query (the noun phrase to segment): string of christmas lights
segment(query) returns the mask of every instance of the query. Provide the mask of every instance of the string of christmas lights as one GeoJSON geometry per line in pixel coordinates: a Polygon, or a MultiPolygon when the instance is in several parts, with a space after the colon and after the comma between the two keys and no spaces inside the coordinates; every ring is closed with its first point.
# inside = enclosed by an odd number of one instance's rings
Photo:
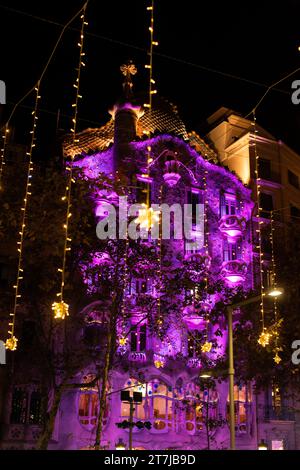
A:
{"type": "MultiPolygon", "coordinates": [[[[125,243],[124,262],[123,285],[123,293],[121,311],[121,319],[122,323],[121,330],[121,335],[119,338],[119,345],[124,348],[127,344],[128,340],[128,336],[126,332],[126,321],[125,302],[125,298],[127,290],[128,284],[128,277],[129,279],[128,272],[129,272],[128,267],[128,255],[129,243],[128,228],[128,224],[126,224],[126,238],[125,243]]],[[[123,194],[125,194],[125,188],[121,188],[123,189],[123,194]]]]}
{"type": "MultiPolygon", "coordinates": [[[[204,246],[205,256],[207,260],[209,255],[208,238],[209,240],[208,221],[208,215],[207,217],[208,209],[207,183],[207,178],[208,170],[204,169],[203,179],[204,199],[204,246]]],[[[212,347],[212,343],[208,341],[208,337],[209,323],[210,322],[208,310],[205,308],[205,320],[206,324],[204,338],[205,341],[201,347],[202,353],[206,353],[210,352],[212,347]]],[[[206,262],[205,265],[205,275],[204,279],[205,285],[204,284],[205,296],[205,301],[207,300],[208,292],[208,267],[206,262]]]]}
{"type": "Polygon", "coordinates": [[[20,291],[20,281],[23,280],[23,255],[24,241],[26,225],[26,221],[29,198],[31,196],[32,176],[34,168],[32,159],[33,151],[36,146],[36,131],[38,116],[37,117],[39,101],[41,97],[39,93],[40,85],[39,81],[35,89],[36,94],[34,110],[32,111],[33,121],[32,131],[30,131],[31,139],[29,150],[26,154],[28,158],[28,165],[25,195],[23,200],[23,204],[21,208],[21,225],[19,233],[19,239],[17,243],[18,260],[16,281],[13,287],[15,292],[14,297],[13,311],[10,314],[9,328],[8,333],[9,337],[6,341],[5,348],[14,352],[17,348],[18,339],[15,335],[15,322],[21,296],[20,291]]]}
{"type": "MultiPolygon", "coordinates": [[[[270,234],[271,256],[272,273],[271,274],[272,287],[275,291],[277,288],[277,281],[276,266],[274,246],[274,230],[275,232],[274,223],[274,214],[271,210],[270,219],[270,234]]],[[[275,328],[273,332],[274,337],[275,341],[275,349],[274,347],[275,356],[273,357],[275,364],[279,364],[282,360],[278,353],[283,349],[278,345],[279,339],[279,325],[277,301],[277,297],[275,295],[274,300],[274,312],[275,328]]]]}
{"type": "Polygon", "coordinates": [[[261,219],[261,212],[262,210],[260,202],[260,197],[261,189],[259,173],[259,157],[257,149],[257,137],[256,116],[254,111],[252,124],[253,128],[254,155],[255,169],[256,188],[257,210],[257,226],[256,231],[258,238],[258,243],[256,246],[259,256],[260,285],[260,291],[261,299],[260,304],[261,322],[262,330],[260,335],[258,339],[258,343],[262,346],[265,347],[269,344],[270,340],[270,334],[265,326],[264,298],[265,297],[264,276],[264,264],[262,244],[262,228],[263,222],[261,219]]]}
{"type": "Polygon", "coordinates": [[[0,163],[0,192],[3,188],[2,179],[3,175],[3,171],[5,164],[5,156],[7,144],[7,142],[9,131],[8,124],[6,124],[2,136],[3,141],[2,142],[0,157],[1,158],[0,163]]]}
{"type": "MultiPolygon", "coordinates": [[[[66,167],[66,171],[69,173],[65,190],[65,194],[62,198],[62,202],[66,202],[66,219],[63,226],[64,232],[64,243],[62,267],[57,270],[61,275],[61,280],[60,291],[57,295],[59,301],[53,303],[52,308],[55,319],[65,319],[69,314],[69,305],[64,300],[67,253],[71,251],[71,245],[72,240],[69,235],[70,221],[72,214],[71,210],[72,206],[71,198],[72,192],[72,185],[75,181],[73,175],[73,167],[72,163],[75,157],[75,153],[71,157],[71,162],[66,167]]],[[[88,24],[86,20],[86,16],[87,2],[83,8],[81,18],[82,22],[80,35],[80,39],[78,43],[79,51],[79,61],[77,69],[77,76],[76,81],[73,85],[76,91],[75,101],[72,105],[74,112],[74,116],[72,120],[73,125],[70,130],[73,136],[73,145],[79,142],[77,135],[77,125],[79,102],[82,97],[80,93],[80,81],[82,68],[86,65],[84,61],[85,56],[84,47],[84,37],[85,29],[88,24]]]]}
{"type": "MultiPolygon", "coordinates": [[[[153,54],[154,46],[158,46],[158,42],[154,40],[154,0],[152,0],[151,5],[147,7],[147,11],[150,11],[150,24],[149,28],[150,36],[150,41],[148,55],[149,59],[149,63],[146,64],[145,67],[149,72],[149,92],[148,103],[145,103],[143,106],[149,110],[150,120],[151,122],[151,115],[152,109],[153,97],[157,92],[155,85],[155,81],[153,78],[153,54]]],[[[149,166],[153,161],[151,153],[151,148],[150,144],[147,148],[148,153],[147,158],[147,172],[149,175],[149,166]]],[[[150,138],[151,132],[150,130],[147,131],[148,138],[150,138]]]]}
{"type": "MultiPolygon", "coordinates": [[[[157,319],[158,331],[158,335],[161,339],[163,320],[161,312],[161,295],[162,273],[162,214],[160,211],[159,218],[159,226],[158,249],[158,267],[157,274],[158,278],[157,301],[157,319]]],[[[161,207],[162,199],[162,194],[163,188],[161,185],[159,192],[159,207],[161,207]]]]}

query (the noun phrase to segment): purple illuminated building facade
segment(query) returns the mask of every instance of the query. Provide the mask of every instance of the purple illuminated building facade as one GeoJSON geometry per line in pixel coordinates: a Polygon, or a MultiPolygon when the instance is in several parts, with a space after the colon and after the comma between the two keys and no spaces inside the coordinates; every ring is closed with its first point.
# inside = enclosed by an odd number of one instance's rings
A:
{"type": "MultiPolygon", "coordinates": [[[[117,318],[115,340],[117,345],[107,383],[108,394],[101,439],[101,448],[114,449],[120,440],[128,449],[129,431],[125,424],[130,418],[129,404],[121,401],[120,391],[141,392],[143,401],[134,405],[133,421],[140,424],[133,428],[133,449],[229,449],[228,404],[228,379],[215,380],[212,389],[206,386],[208,379],[200,377],[208,370],[226,370],[228,332],[224,307],[238,290],[246,295],[255,288],[256,281],[253,242],[252,216],[254,205],[250,190],[236,176],[218,162],[218,154],[194,132],[188,134],[175,106],[158,98],[150,112],[130,100],[114,106],[111,120],[100,129],[87,129],[78,135],[79,142],[74,144],[68,136],[64,144],[65,156],[76,155],[74,165],[91,184],[105,178],[112,183],[103,185],[103,189],[89,195],[94,201],[95,225],[106,216],[105,208],[107,203],[117,204],[116,196],[118,183],[130,203],[191,205],[191,232],[180,239],[160,240],[145,239],[133,243],[141,245],[144,256],[131,263],[123,282],[123,296],[117,318]],[[194,212],[197,205],[204,207],[204,218],[199,230],[195,225],[194,212]],[[202,239],[201,248],[195,242],[202,239]],[[214,424],[208,430],[208,421],[214,424]],[[143,423],[150,423],[146,430],[143,423]]],[[[87,389],[72,389],[63,393],[49,449],[88,449],[94,445],[99,407],[99,391],[96,387],[87,389]]],[[[111,267],[112,259],[99,240],[99,250],[91,254],[90,261],[80,263],[81,276],[86,287],[86,304],[80,313],[84,324],[77,337],[85,337],[94,349],[96,359],[75,374],[74,381],[78,383],[88,382],[97,375],[97,339],[109,317],[109,294],[106,299],[101,291],[101,276],[94,276],[95,268],[102,272],[111,267]]],[[[278,445],[295,446],[295,433],[288,421],[270,424],[260,410],[266,396],[254,395],[254,382],[238,382],[234,391],[237,449],[256,449],[261,437],[269,436],[278,445]]],[[[9,405],[3,419],[8,425],[1,444],[2,448],[33,448],[39,425],[24,426],[9,424],[9,405]]],[[[27,406],[34,411],[33,400],[37,393],[34,383],[28,393],[27,406]]],[[[123,258],[120,262],[124,268],[126,263],[123,258]]],[[[11,393],[11,404],[16,397],[11,393]]]]}
{"type": "MultiPolygon", "coordinates": [[[[141,113],[141,108],[128,103],[115,106],[113,115],[114,143],[103,150],[89,153],[76,159],[75,166],[80,168],[87,179],[94,180],[104,173],[113,179],[124,178],[128,183],[128,194],[130,202],[150,204],[191,204],[193,211],[197,204],[204,206],[204,222],[199,234],[191,221],[192,234],[180,240],[161,240],[163,281],[168,284],[168,279],[179,275],[178,287],[173,279],[171,299],[176,305],[164,312],[163,294],[158,286],[158,272],[144,266],[130,273],[124,293],[126,306],[126,329],[129,333],[123,345],[120,325],[117,340],[122,341],[116,352],[120,359],[109,375],[108,389],[114,391],[124,389],[142,393],[142,403],[136,404],[133,418],[134,422],[151,422],[151,429],[133,429],[133,447],[140,449],[199,449],[207,447],[206,408],[208,402],[208,418],[220,423],[210,431],[210,447],[215,448],[229,448],[229,426],[222,422],[228,415],[228,385],[226,380],[209,392],[203,386],[199,377],[206,367],[212,368],[226,360],[227,331],[224,317],[216,321],[215,306],[228,302],[227,295],[242,288],[245,293],[253,288],[251,229],[251,216],[253,205],[250,192],[237,177],[215,162],[218,156],[195,134],[188,136],[176,112],[154,107],[153,117],[141,113]],[[159,324],[157,300],[161,296],[162,335],[159,324]],[[139,298],[148,299],[154,306],[151,312],[139,298]],[[198,249],[195,243],[196,236],[203,239],[202,247],[198,249]],[[144,131],[155,133],[155,137],[147,138],[144,131]]],[[[60,424],[67,429],[76,429],[70,448],[83,448],[93,444],[96,418],[96,390],[64,397],[62,406],[69,418],[60,424]]],[[[117,428],[116,424],[130,419],[129,403],[121,402],[120,393],[113,393],[108,399],[102,442],[103,447],[113,448],[120,439],[128,446],[128,429],[117,428]]],[[[255,418],[253,413],[251,383],[235,387],[236,403],[236,433],[243,437],[246,445],[254,445],[255,418]]],[[[104,216],[106,202],[115,202],[115,194],[106,189],[95,196],[95,215],[98,221],[104,216]]],[[[91,131],[79,136],[80,143],[84,137],[86,151],[99,143],[106,129],[102,129],[102,134],[91,131]]],[[[88,274],[90,266],[84,266],[82,271],[88,292],[98,288],[88,274]]],[[[94,302],[83,310],[82,315],[96,318],[100,303],[94,302]]],[[[105,264],[106,258],[103,253],[96,253],[91,264],[105,264]]],[[[139,242],[153,247],[159,257],[159,242],[149,239],[139,242]]],[[[96,374],[92,367],[82,372],[83,376],[96,374]]],[[[67,141],[65,149],[67,153],[75,151],[67,141]]]]}

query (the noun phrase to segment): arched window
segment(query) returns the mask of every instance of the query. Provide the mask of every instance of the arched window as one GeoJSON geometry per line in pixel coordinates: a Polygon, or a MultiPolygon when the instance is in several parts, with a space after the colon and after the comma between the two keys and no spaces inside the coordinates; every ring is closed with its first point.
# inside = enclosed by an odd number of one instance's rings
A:
{"type": "Polygon", "coordinates": [[[166,430],[172,428],[173,406],[173,395],[172,390],[167,385],[162,382],[154,380],[148,384],[148,393],[152,398],[152,415],[153,425],[154,429],[159,430],[166,430]]]}
{"type": "Polygon", "coordinates": [[[217,419],[218,415],[218,407],[219,397],[217,391],[213,390],[201,390],[199,386],[192,382],[186,385],[185,396],[186,404],[184,410],[185,430],[192,434],[203,430],[209,419],[217,419]]]}
{"type": "MultiPolygon", "coordinates": [[[[234,385],[234,397],[235,415],[235,419],[236,431],[239,433],[247,433],[250,425],[251,409],[252,395],[250,386],[246,384],[240,385],[234,385]]],[[[229,396],[227,402],[227,419],[229,419],[229,396]]]]}
{"type": "Polygon", "coordinates": [[[130,346],[131,352],[144,352],[146,349],[147,331],[147,327],[146,323],[143,324],[139,323],[141,324],[134,325],[132,326],[130,336],[130,346]]]}
{"type": "MultiPolygon", "coordinates": [[[[174,398],[172,389],[162,382],[155,379],[147,383],[141,383],[137,380],[131,377],[124,385],[124,389],[128,390],[131,394],[134,392],[141,392],[143,399],[141,404],[134,404],[134,420],[139,420],[150,421],[152,424],[152,430],[166,432],[173,427],[173,406],[174,398]]],[[[121,402],[121,417],[129,419],[130,413],[129,403],[121,402]]]]}
{"type": "Polygon", "coordinates": [[[200,331],[196,330],[192,330],[194,331],[188,331],[188,357],[191,358],[197,358],[201,357],[201,350],[203,335],[200,331]]]}
{"type": "Polygon", "coordinates": [[[10,419],[11,424],[25,424],[27,420],[28,395],[28,393],[26,389],[22,387],[15,387],[12,396],[11,412],[10,419]]]}
{"type": "Polygon", "coordinates": [[[33,391],[31,394],[30,400],[29,413],[29,423],[32,424],[39,425],[43,423],[42,406],[42,397],[40,391],[33,391]]]}
{"type": "Polygon", "coordinates": [[[42,402],[42,396],[40,390],[36,388],[28,386],[24,387],[20,386],[16,386],[13,391],[12,396],[11,408],[10,421],[13,424],[23,424],[40,425],[43,423],[42,402]]]}
{"type": "MultiPolygon", "coordinates": [[[[98,384],[91,388],[82,388],[79,394],[78,405],[78,416],[80,424],[81,424],[88,429],[92,429],[96,426],[99,409],[99,390],[101,386],[98,382],[98,384]]],[[[83,377],[83,383],[90,383],[95,379],[95,375],[91,374],[87,374],[87,375],[83,377]]],[[[107,403],[104,415],[104,419],[103,423],[104,427],[107,423],[108,413],[109,412],[108,403],[107,403]]],[[[106,389],[109,390],[109,384],[106,389]]]]}

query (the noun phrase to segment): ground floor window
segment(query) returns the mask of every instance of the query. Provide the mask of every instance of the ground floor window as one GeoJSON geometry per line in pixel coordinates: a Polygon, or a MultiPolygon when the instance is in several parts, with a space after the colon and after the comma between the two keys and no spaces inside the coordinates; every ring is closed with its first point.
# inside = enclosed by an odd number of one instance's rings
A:
{"type": "MultiPolygon", "coordinates": [[[[147,383],[141,383],[133,378],[130,378],[124,385],[124,389],[128,390],[131,394],[134,392],[142,392],[142,403],[134,405],[134,420],[139,420],[150,421],[152,424],[152,429],[159,431],[165,431],[172,428],[173,414],[173,396],[172,389],[167,384],[155,379],[147,383]]],[[[130,415],[130,407],[129,403],[121,402],[121,417],[129,419],[130,415]]]]}
{"type": "Polygon", "coordinates": [[[40,391],[37,389],[33,389],[29,387],[16,386],[13,391],[12,396],[11,406],[10,421],[13,424],[32,424],[39,425],[43,423],[42,402],[42,397],[40,391]]]}
{"type": "MultiPolygon", "coordinates": [[[[239,433],[247,433],[249,429],[250,424],[251,412],[252,396],[251,389],[250,385],[246,384],[240,385],[234,385],[234,397],[235,415],[235,419],[236,431],[239,433]]],[[[227,405],[227,419],[229,419],[229,398],[228,396],[227,405]]]]}
{"type": "MultiPolygon", "coordinates": [[[[174,388],[165,383],[157,379],[152,380],[147,383],[142,383],[131,377],[124,385],[124,388],[131,393],[136,392],[142,393],[142,403],[134,405],[134,420],[150,421],[152,425],[152,430],[159,432],[167,432],[172,429],[178,431],[186,431],[193,434],[202,430],[205,425],[206,419],[217,419],[218,413],[218,393],[214,390],[209,391],[199,389],[201,388],[193,383],[184,384],[180,378],[174,388]]],[[[122,401],[121,406],[121,417],[128,420],[130,416],[130,404],[122,401]]]]}
{"type": "MultiPolygon", "coordinates": [[[[97,423],[97,419],[99,411],[99,394],[101,390],[101,382],[98,381],[94,387],[90,388],[82,388],[79,394],[78,403],[78,417],[80,424],[81,424],[88,429],[91,429],[95,427],[97,423]]],[[[83,383],[89,383],[96,379],[94,374],[88,374],[83,377],[83,383]]],[[[104,415],[103,425],[106,425],[109,412],[109,407],[107,403],[104,415]]],[[[109,386],[107,383],[107,391],[109,390],[109,386]]]]}

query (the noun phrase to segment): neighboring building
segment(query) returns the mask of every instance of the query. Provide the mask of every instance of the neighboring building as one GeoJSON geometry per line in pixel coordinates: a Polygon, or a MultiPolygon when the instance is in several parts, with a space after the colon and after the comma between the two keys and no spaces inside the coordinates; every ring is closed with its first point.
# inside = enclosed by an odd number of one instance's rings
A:
{"type": "MultiPolygon", "coordinates": [[[[201,388],[200,372],[207,366],[214,367],[226,357],[227,331],[223,318],[216,322],[208,322],[218,302],[226,303],[228,293],[242,286],[246,294],[255,286],[255,260],[252,236],[252,216],[254,204],[248,184],[252,184],[253,172],[249,122],[233,115],[209,133],[216,152],[195,133],[188,134],[173,105],[158,99],[152,112],[142,112],[142,107],[130,99],[117,103],[107,125],[99,129],[89,129],[78,135],[79,143],[74,145],[68,136],[64,146],[65,155],[77,155],[74,165],[82,169],[84,176],[92,182],[102,173],[127,180],[129,202],[147,203],[190,204],[192,208],[190,233],[180,240],[161,240],[165,252],[160,273],[147,265],[147,259],[137,261],[137,266],[130,274],[124,290],[125,315],[121,316],[117,331],[119,344],[117,364],[110,373],[108,387],[110,392],[125,389],[142,393],[142,403],[135,405],[134,421],[151,422],[151,429],[133,429],[133,447],[137,449],[203,449],[208,445],[205,427],[207,408],[212,419],[226,418],[228,414],[228,384],[225,380],[210,391],[201,388]],[[178,288],[173,293],[172,308],[168,315],[160,314],[164,304],[159,276],[163,281],[178,270],[178,288]],[[204,223],[200,228],[195,225],[196,204],[204,205],[204,223]],[[126,341],[121,342],[123,325],[130,333],[126,341]],[[216,161],[220,161],[236,172],[238,177],[216,161]],[[160,321],[165,328],[160,335],[160,321]],[[147,138],[149,131],[154,137],[147,138]],[[195,243],[202,240],[201,247],[195,243]],[[219,329],[223,336],[216,335],[219,329]]],[[[257,397],[253,382],[234,385],[237,449],[256,449],[261,438],[266,439],[270,448],[299,448],[300,434],[293,415],[286,413],[281,393],[275,385],[257,397]]],[[[1,448],[33,448],[40,430],[42,397],[38,383],[24,386],[16,376],[10,382],[2,415],[1,448]]],[[[93,445],[99,407],[98,388],[84,389],[68,390],[63,396],[50,445],[50,449],[83,449],[93,445]]],[[[98,335],[109,311],[102,305],[105,300],[89,302],[89,294],[101,291],[101,279],[89,276],[89,268],[110,264],[107,254],[94,252],[92,263],[82,264],[82,275],[87,287],[86,307],[80,312],[86,324],[78,333],[78,341],[84,336],[97,353],[98,335]]],[[[103,446],[112,450],[120,439],[127,444],[129,430],[117,428],[116,424],[129,419],[129,404],[122,403],[119,392],[109,395],[104,421],[103,446]]],[[[274,198],[274,208],[281,207],[282,185],[289,180],[273,181],[275,173],[280,174],[278,147],[270,136],[258,134],[259,143],[270,144],[269,152],[261,156],[272,165],[265,164],[265,186],[274,198]]],[[[102,220],[109,201],[116,203],[116,194],[107,188],[101,192],[89,195],[95,200],[95,220],[102,220]]],[[[229,430],[226,424],[215,428],[210,448],[229,448],[229,430]]],[[[95,360],[88,367],[77,372],[76,383],[88,382],[96,373],[95,360]]],[[[297,175],[296,156],[284,147],[286,168],[297,175]]],[[[140,242],[160,256],[160,242],[150,239],[140,242]]],[[[290,175],[291,199],[283,201],[297,205],[295,179],[290,175]]],[[[210,123],[216,123],[217,115],[210,123]]]]}
{"type": "MultiPolygon", "coordinates": [[[[286,145],[257,124],[256,142],[258,159],[258,173],[261,188],[260,205],[266,218],[269,218],[270,211],[275,211],[278,219],[285,223],[294,218],[300,218],[300,156],[286,145]]],[[[213,114],[207,120],[210,129],[207,136],[209,140],[219,155],[220,162],[236,173],[251,189],[255,189],[255,162],[254,145],[255,139],[253,121],[241,117],[238,113],[226,108],[221,108],[213,114]]],[[[253,199],[257,193],[253,190],[253,199]]]]}

